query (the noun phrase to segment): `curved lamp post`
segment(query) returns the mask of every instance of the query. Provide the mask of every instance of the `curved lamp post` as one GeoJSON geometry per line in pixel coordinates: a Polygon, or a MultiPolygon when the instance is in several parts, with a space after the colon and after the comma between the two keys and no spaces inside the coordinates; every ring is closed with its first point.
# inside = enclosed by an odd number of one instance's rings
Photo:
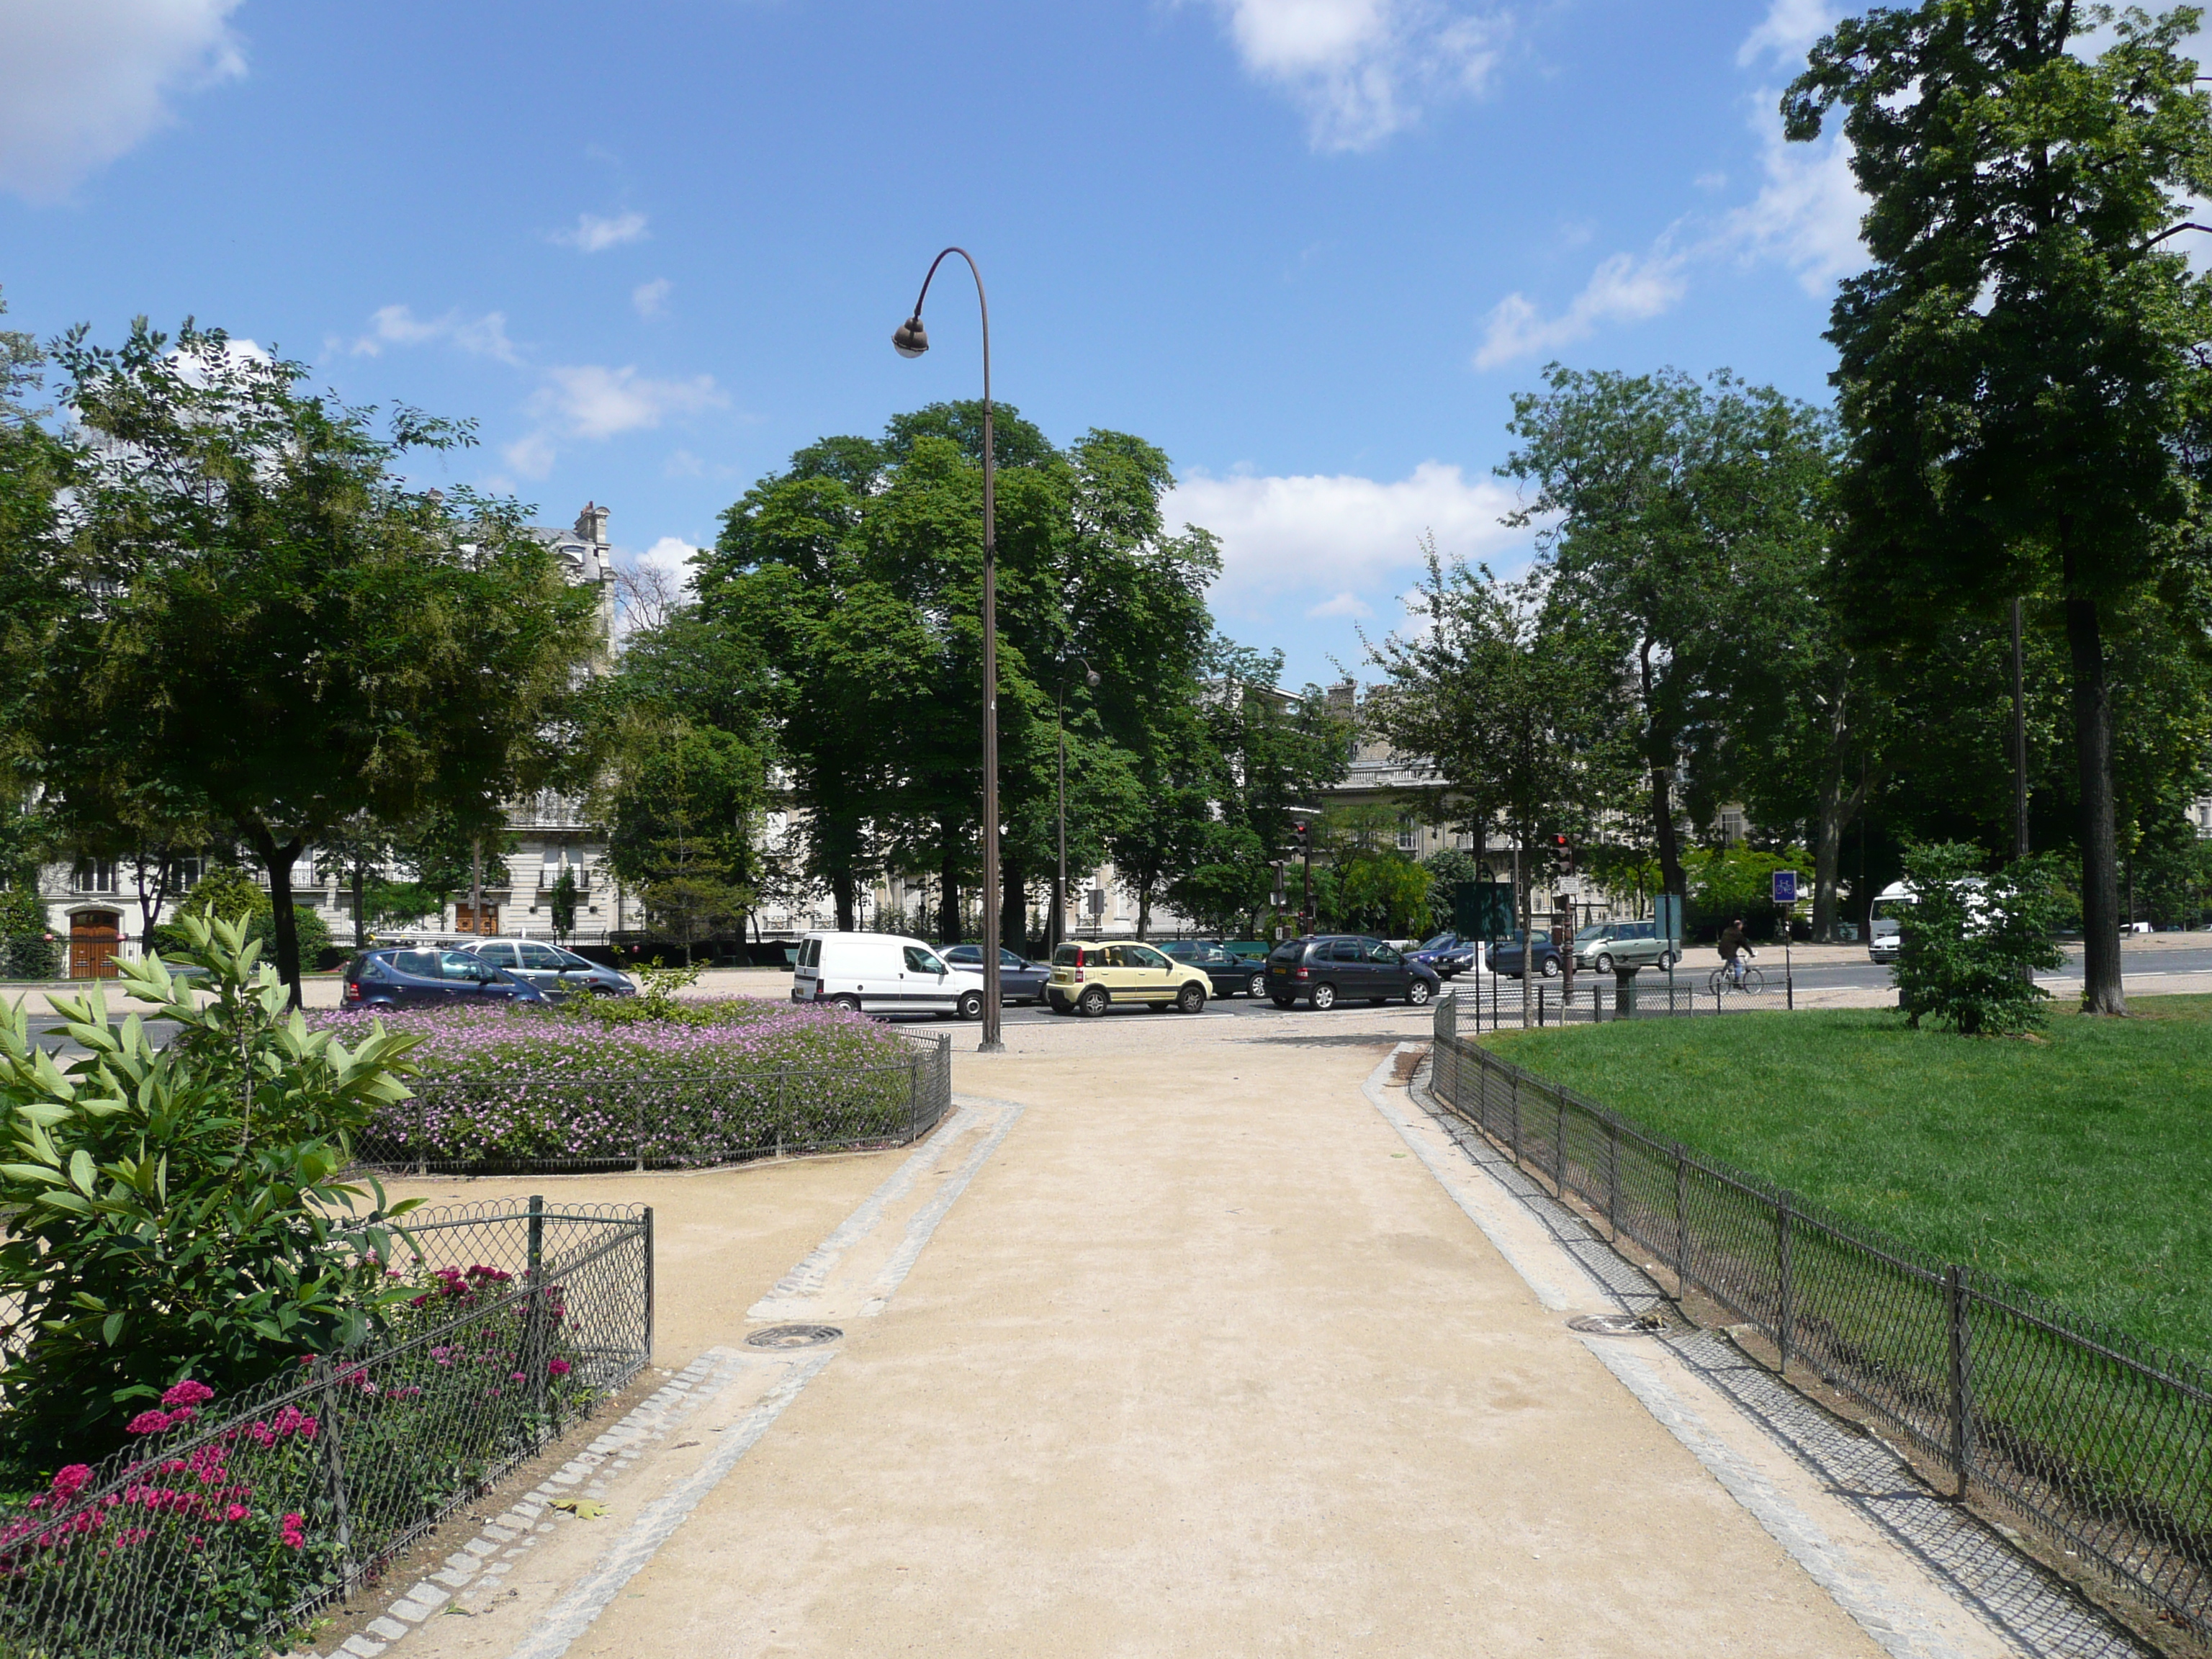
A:
{"type": "Polygon", "coordinates": [[[918,358],[929,349],[921,314],[932,281],[943,260],[957,252],[969,265],[977,288],[981,319],[983,377],[982,468],[983,471],[982,694],[983,796],[982,804],[982,948],[984,986],[983,1032],[978,1052],[1003,1053],[1000,908],[1000,903],[995,610],[994,446],[991,398],[988,301],[979,269],[968,252],[956,246],[941,251],[929,268],[910,317],[893,333],[892,343],[902,357],[918,358]]]}

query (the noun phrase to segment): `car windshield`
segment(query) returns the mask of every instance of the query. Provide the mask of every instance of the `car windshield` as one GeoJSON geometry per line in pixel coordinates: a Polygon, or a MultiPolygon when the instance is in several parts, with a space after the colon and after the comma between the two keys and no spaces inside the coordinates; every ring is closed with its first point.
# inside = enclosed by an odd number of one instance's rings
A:
{"type": "Polygon", "coordinates": [[[1577,943],[1590,941],[1605,936],[1613,931],[1608,926],[1594,924],[1581,928],[1575,936],[1577,943]]]}
{"type": "Polygon", "coordinates": [[[1455,935],[1449,933],[1442,933],[1423,942],[1416,949],[1422,951],[1432,951],[1450,948],[1456,941],[1455,935]]]}

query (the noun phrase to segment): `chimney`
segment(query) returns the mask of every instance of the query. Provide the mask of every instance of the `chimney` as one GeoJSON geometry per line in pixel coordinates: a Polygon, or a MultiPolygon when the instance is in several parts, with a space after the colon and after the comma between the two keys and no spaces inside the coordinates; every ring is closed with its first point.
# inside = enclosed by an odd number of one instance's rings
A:
{"type": "Polygon", "coordinates": [[[610,514],[609,509],[588,501],[575,522],[574,532],[578,538],[592,544],[602,545],[606,544],[606,529],[610,514]]]}

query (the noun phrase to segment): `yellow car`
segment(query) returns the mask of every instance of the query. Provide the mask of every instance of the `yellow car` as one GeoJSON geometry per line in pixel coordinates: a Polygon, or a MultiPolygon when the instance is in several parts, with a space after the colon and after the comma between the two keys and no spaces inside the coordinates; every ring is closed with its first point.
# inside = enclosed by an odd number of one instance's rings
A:
{"type": "Polygon", "coordinates": [[[1044,988],[1046,1001],[1054,1012],[1100,1016],[1113,1004],[1138,1004],[1154,1010],[1170,1007],[1194,1015],[1203,1010],[1211,988],[1207,974],[1194,967],[1173,961],[1149,945],[1071,941],[1061,944],[1053,956],[1050,976],[1044,988]]]}

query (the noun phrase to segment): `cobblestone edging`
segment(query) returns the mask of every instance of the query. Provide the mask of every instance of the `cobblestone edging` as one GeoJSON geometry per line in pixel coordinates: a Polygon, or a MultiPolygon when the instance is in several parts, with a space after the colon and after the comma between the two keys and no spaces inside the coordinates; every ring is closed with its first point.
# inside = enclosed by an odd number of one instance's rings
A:
{"type": "Polygon", "coordinates": [[[735,1372],[733,1352],[716,1348],[696,1359],[501,1514],[485,1524],[477,1536],[446,1559],[443,1567],[405,1590],[362,1631],[324,1653],[296,1649],[290,1659],[379,1659],[426,1620],[443,1613],[472,1613],[498,1595],[511,1568],[556,1527],[550,1505],[555,1499],[599,1497],[606,1489],[607,1478],[628,1471],[652,1443],[665,1439],[705,1403],[720,1393],[735,1372]]]}

